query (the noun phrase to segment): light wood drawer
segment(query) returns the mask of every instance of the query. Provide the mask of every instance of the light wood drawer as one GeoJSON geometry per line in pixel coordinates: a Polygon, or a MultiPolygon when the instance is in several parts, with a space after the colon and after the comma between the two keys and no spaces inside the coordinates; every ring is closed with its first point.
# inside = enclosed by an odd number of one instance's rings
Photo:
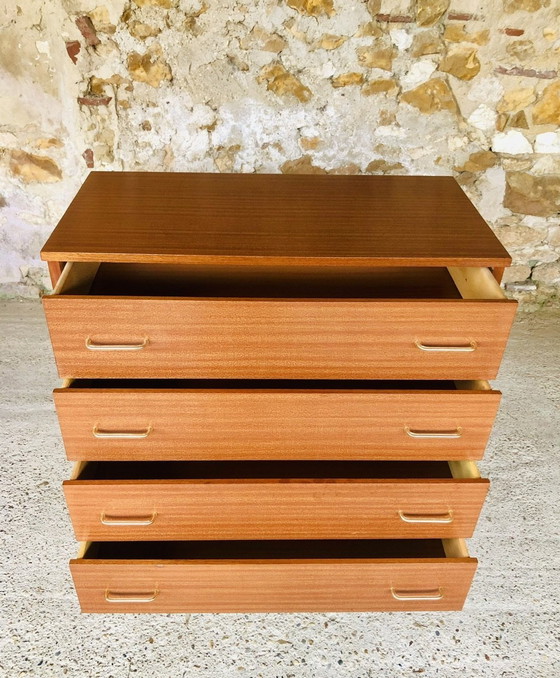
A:
{"type": "Polygon", "coordinates": [[[73,460],[103,460],[322,459],[476,459],[482,457],[502,394],[481,381],[449,382],[242,380],[213,381],[203,380],[115,380],[75,380],[67,387],[55,390],[54,396],[67,456],[73,460]]]}
{"type": "Polygon", "coordinates": [[[95,462],[76,464],[73,479],[64,482],[64,489],[76,536],[79,541],[159,540],[273,539],[471,537],[488,489],[489,481],[480,478],[475,462],[245,462],[95,462]]]}
{"type": "Polygon", "coordinates": [[[362,541],[343,541],[285,542],[197,542],[94,543],[85,546],[85,553],[71,562],[70,566],[82,612],[149,612],[172,613],[205,612],[266,612],[393,611],[420,610],[437,611],[462,609],[477,565],[476,559],[470,558],[462,540],[362,541]]]}
{"type": "Polygon", "coordinates": [[[43,300],[60,377],[92,378],[139,377],[164,378],[215,378],[488,379],[496,376],[517,304],[505,298],[490,271],[484,268],[400,269],[285,269],[244,272],[243,267],[224,269],[147,265],[74,263],[66,267],[54,294],[43,300]]]}

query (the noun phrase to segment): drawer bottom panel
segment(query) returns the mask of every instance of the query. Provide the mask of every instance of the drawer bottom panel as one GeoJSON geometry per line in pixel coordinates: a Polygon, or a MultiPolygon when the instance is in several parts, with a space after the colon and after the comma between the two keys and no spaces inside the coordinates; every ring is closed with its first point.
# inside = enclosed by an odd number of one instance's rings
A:
{"type": "Polygon", "coordinates": [[[438,611],[462,609],[478,561],[469,557],[462,540],[370,540],[223,542],[145,542],[117,543],[99,542],[86,545],[82,556],[70,562],[82,612],[186,613],[199,612],[267,612],[438,611]]]}

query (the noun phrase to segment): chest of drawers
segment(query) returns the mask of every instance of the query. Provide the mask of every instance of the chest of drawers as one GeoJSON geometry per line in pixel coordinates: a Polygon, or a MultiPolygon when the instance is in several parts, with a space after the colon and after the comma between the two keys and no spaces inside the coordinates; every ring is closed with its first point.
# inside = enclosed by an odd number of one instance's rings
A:
{"type": "Polygon", "coordinates": [[[477,471],[501,397],[486,381],[496,376],[515,311],[515,302],[505,299],[498,281],[511,259],[452,178],[178,174],[91,173],[41,252],[50,267],[55,291],[43,300],[59,375],[65,381],[54,393],[67,458],[77,462],[64,490],[80,550],[70,566],[83,612],[200,612],[449,610],[462,608],[476,567],[463,540],[472,535],[489,486],[477,471]]]}

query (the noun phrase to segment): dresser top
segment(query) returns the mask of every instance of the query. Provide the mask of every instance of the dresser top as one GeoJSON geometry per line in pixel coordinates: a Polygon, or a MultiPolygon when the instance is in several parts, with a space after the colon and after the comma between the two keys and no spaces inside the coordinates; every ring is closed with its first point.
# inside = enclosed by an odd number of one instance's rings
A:
{"type": "Polygon", "coordinates": [[[373,176],[116,172],[91,172],[41,252],[42,259],[54,261],[95,261],[139,263],[293,265],[413,266],[508,266],[511,262],[509,255],[453,178],[440,176],[373,176]]]}

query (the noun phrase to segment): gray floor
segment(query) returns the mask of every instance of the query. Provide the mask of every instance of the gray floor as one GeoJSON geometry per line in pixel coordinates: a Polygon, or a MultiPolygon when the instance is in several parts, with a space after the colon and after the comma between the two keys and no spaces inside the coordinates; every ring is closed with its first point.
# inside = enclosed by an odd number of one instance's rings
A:
{"type": "Polygon", "coordinates": [[[0,676],[153,677],[212,676],[352,678],[412,676],[534,678],[552,678],[560,675],[558,632],[560,627],[558,534],[559,476],[558,468],[560,316],[550,313],[518,317],[497,385],[505,395],[481,471],[492,479],[491,492],[469,549],[481,562],[465,608],[461,613],[237,615],[80,615],[66,563],[76,550],[61,491],[61,482],[71,470],[65,459],[51,400],[51,390],[58,383],[39,302],[0,302],[0,419],[2,491],[2,612],[4,628],[0,637],[0,676]]]}

